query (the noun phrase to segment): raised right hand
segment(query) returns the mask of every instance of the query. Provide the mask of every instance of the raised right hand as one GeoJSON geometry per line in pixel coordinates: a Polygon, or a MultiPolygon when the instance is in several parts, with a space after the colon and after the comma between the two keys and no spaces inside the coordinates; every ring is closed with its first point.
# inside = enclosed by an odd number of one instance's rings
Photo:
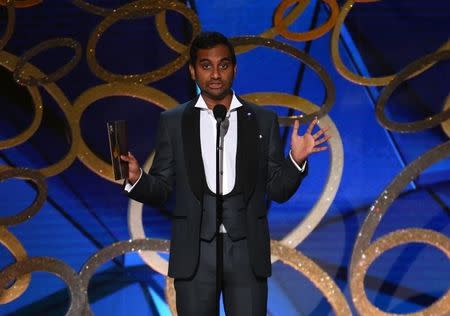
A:
{"type": "Polygon", "coordinates": [[[139,178],[141,173],[140,167],[136,159],[131,153],[132,152],[128,152],[128,155],[122,155],[120,156],[121,160],[126,161],[128,164],[128,182],[133,185],[139,178]]]}

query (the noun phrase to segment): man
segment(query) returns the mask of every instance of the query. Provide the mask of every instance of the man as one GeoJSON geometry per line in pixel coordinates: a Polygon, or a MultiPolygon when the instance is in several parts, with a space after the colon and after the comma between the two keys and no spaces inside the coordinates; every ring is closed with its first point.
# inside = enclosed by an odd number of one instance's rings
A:
{"type": "Polygon", "coordinates": [[[225,312],[232,316],[266,316],[267,296],[267,279],[271,274],[269,230],[267,220],[266,198],[281,202],[290,198],[296,191],[307,171],[307,158],[310,153],[325,150],[325,146],[318,146],[329,139],[324,129],[311,136],[312,129],[318,120],[312,122],[303,136],[298,135],[298,120],[294,126],[289,157],[284,158],[276,113],[248,103],[237,97],[231,89],[236,72],[236,59],[233,47],[222,34],[215,32],[203,32],[193,41],[190,51],[190,74],[202,92],[197,98],[161,114],[157,137],[155,158],[149,174],[142,172],[132,153],[121,158],[129,163],[129,176],[126,188],[131,198],[152,205],[163,204],[175,187],[176,206],[174,211],[169,266],[169,275],[175,279],[177,310],[179,316],[210,316],[215,314],[217,304],[216,289],[216,240],[223,237],[223,279],[222,290],[225,312]],[[220,237],[216,233],[215,219],[216,165],[216,122],[212,109],[218,104],[223,104],[227,109],[226,121],[227,125],[223,142],[223,171],[221,191],[223,202],[223,222],[220,226],[220,237]]]}

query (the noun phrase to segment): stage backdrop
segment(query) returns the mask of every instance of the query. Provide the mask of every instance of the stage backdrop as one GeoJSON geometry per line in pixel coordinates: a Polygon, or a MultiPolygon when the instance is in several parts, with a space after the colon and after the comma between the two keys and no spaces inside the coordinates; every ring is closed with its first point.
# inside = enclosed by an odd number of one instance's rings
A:
{"type": "Polygon", "coordinates": [[[311,156],[309,174],[296,194],[285,204],[269,203],[269,220],[272,238],[273,274],[269,281],[269,315],[384,315],[410,313],[417,315],[447,315],[450,311],[450,224],[450,92],[450,2],[446,0],[344,0],[264,1],[234,0],[220,1],[30,0],[0,0],[0,230],[0,315],[80,315],[91,312],[96,315],[169,315],[174,307],[173,281],[166,277],[173,199],[158,210],[129,200],[121,190],[121,183],[112,179],[106,121],[127,120],[130,149],[147,170],[151,165],[158,114],[194,97],[197,91],[187,72],[188,45],[201,30],[218,30],[231,38],[238,55],[238,70],[233,91],[250,101],[278,112],[280,129],[287,154],[293,118],[299,118],[305,124],[318,115],[321,127],[330,126],[329,151],[311,156]]]}

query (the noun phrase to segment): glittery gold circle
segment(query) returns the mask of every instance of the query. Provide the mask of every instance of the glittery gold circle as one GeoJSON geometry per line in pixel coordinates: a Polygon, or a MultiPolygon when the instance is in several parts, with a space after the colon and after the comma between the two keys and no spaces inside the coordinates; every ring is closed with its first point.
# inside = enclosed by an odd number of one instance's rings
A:
{"type": "Polygon", "coordinates": [[[321,107],[317,111],[298,118],[301,124],[310,121],[316,117],[320,118],[329,112],[335,100],[335,90],[334,85],[330,77],[324,68],[315,60],[313,58],[302,51],[288,44],[271,39],[249,36],[244,36],[242,37],[238,37],[230,38],[230,42],[235,46],[246,46],[250,45],[265,46],[288,54],[298,59],[312,69],[317,74],[324,84],[325,88],[325,99],[321,107]]]}
{"type": "Polygon", "coordinates": [[[416,122],[400,123],[389,120],[384,114],[384,109],[389,98],[398,86],[406,80],[412,74],[423,69],[435,64],[439,61],[450,59],[450,50],[444,50],[446,51],[441,51],[427,55],[417,60],[409,65],[397,74],[394,78],[382,91],[375,107],[376,117],[382,126],[390,130],[400,132],[414,132],[434,127],[445,121],[450,119],[450,109],[447,109],[435,115],[422,120],[414,121],[416,122]]]}
{"type": "MultiPolygon", "coordinates": [[[[169,47],[176,52],[181,53],[186,49],[186,45],[178,42],[170,33],[168,29],[165,14],[165,12],[161,12],[156,15],[156,23],[157,29],[161,38],[165,43],[169,47]]],[[[286,16],[282,18],[282,22],[286,27],[293,23],[303,12],[308,5],[310,1],[306,0],[296,4],[290,12],[286,16]]],[[[279,34],[275,27],[273,27],[261,33],[259,37],[269,38],[273,38],[279,34]]],[[[242,46],[236,47],[235,51],[236,55],[238,55],[249,51],[257,47],[253,45],[249,45],[247,46],[242,46]]]]}
{"type": "MultiPolygon", "coordinates": [[[[435,147],[419,157],[403,169],[381,194],[375,201],[371,207],[358,235],[353,249],[350,267],[349,280],[350,285],[355,283],[354,279],[365,273],[360,264],[366,260],[366,250],[371,247],[370,242],[377,227],[389,207],[398,196],[406,185],[417,177],[424,170],[433,164],[445,158],[450,156],[450,141],[447,142],[435,147]]],[[[352,298],[358,297],[362,293],[352,292],[352,298]]],[[[368,310],[364,310],[363,315],[373,315],[368,310]]],[[[412,234],[411,236],[411,242],[415,242],[412,234]]],[[[441,248],[439,244],[435,243],[434,246],[441,248]]]]}
{"type": "Polygon", "coordinates": [[[190,43],[192,43],[193,39],[200,31],[200,26],[197,15],[190,9],[180,2],[174,1],[165,1],[157,0],[150,2],[146,0],[138,0],[121,7],[106,17],[93,31],[88,43],[87,50],[87,59],[89,67],[94,74],[107,82],[122,81],[146,84],[157,81],[172,74],[183,66],[189,59],[189,52],[188,48],[178,57],[173,61],[155,70],[142,74],[138,74],[124,75],[112,73],[100,66],[95,57],[96,46],[99,39],[104,32],[113,24],[122,19],[139,14],[139,16],[146,15],[153,15],[165,10],[173,10],[183,15],[191,23],[193,31],[193,36],[190,43]]]}
{"type": "MultiPolygon", "coordinates": [[[[155,21],[157,30],[165,44],[169,47],[176,52],[180,53],[186,52],[189,48],[188,46],[183,44],[178,41],[172,36],[171,35],[167,24],[165,11],[157,14],[156,17],[155,21]]],[[[194,34],[194,36],[192,37],[194,37],[198,34],[194,34]]]]}
{"type": "Polygon", "coordinates": [[[339,9],[338,5],[335,0],[321,0],[326,3],[330,9],[331,13],[330,17],[325,23],[318,27],[312,30],[306,32],[300,33],[292,32],[287,29],[288,26],[282,20],[284,12],[294,3],[300,3],[304,1],[300,0],[283,0],[280,4],[275,11],[274,16],[274,24],[276,29],[280,35],[288,39],[296,41],[310,41],[318,38],[322,36],[332,29],[337,19],[339,13],[339,9]]]}
{"type": "Polygon", "coordinates": [[[42,0],[0,0],[0,5],[4,5],[7,4],[7,6],[9,2],[13,3],[13,6],[16,8],[26,8],[34,6],[38,4],[42,3],[42,0]]]}
{"type": "MultiPolygon", "coordinates": [[[[295,228],[284,237],[281,242],[288,247],[294,248],[300,244],[316,227],[325,215],[330,206],[333,201],[339,187],[342,176],[344,158],[342,141],[339,132],[334,123],[327,114],[318,123],[320,127],[329,126],[328,133],[334,136],[328,141],[330,157],[330,165],[328,171],[327,179],[322,192],[317,201],[302,222],[298,224],[295,228]]],[[[318,107],[312,103],[306,100],[294,95],[279,93],[252,93],[241,97],[249,102],[259,105],[278,105],[293,108],[307,114],[317,111],[318,107]]],[[[289,117],[289,122],[293,121],[297,116],[289,117]]],[[[275,261],[275,257],[271,258],[275,261]]]]}
{"type": "MultiPolygon", "coordinates": [[[[450,119],[447,120],[441,123],[441,125],[444,131],[447,135],[449,138],[450,136],[450,119]]],[[[448,95],[445,102],[443,111],[449,111],[450,109],[450,95],[448,95]]]]}
{"type": "Polygon", "coordinates": [[[356,267],[365,249],[369,247],[371,239],[376,228],[390,205],[398,196],[402,190],[409,182],[413,180],[424,170],[433,164],[445,158],[450,156],[450,141],[447,142],[435,147],[419,157],[404,168],[373,203],[359,233],[354,246],[351,263],[351,272],[356,267]]]}
{"type": "MultiPolygon", "coordinates": [[[[24,142],[30,138],[34,134],[38,128],[42,120],[43,110],[43,105],[41,95],[39,91],[36,87],[27,87],[33,101],[34,111],[34,115],[33,119],[31,123],[24,131],[17,135],[13,137],[4,140],[0,140],[0,149],[4,149],[16,146],[24,142]]],[[[1,54],[0,57],[0,65],[12,72],[15,67],[15,65],[18,59],[16,56],[11,57],[1,54]]]]}
{"type": "Polygon", "coordinates": [[[16,17],[15,15],[14,0],[5,0],[7,1],[3,1],[2,5],[6,5],[8,14],[8,20],[5,33],[4,34],[0,39],[0,50],[3,49],[11,37],[13,33],[15,24],[16,17]]]}
{"type": "Polygon", "coordinates": [[[40,43],[24,53],[17,63],[13,73],[14,77],[19,84],[29,86],[42,85],[57,81],[69,73],[77,64],[81,60],[82,51],[81,44],[76,40],[69,38],[58,38],[54,39],[51,39],[40,43]],[[21,71],[26,63],[33,57],[42,52],[55,47],[68,47],[75,50],[75,55],[67,64],[56,71],[52,74],[37,78],[33,77],[25,78],[21,75],[21,71]]]}
{"type": "MultiPolygon", "coordinates": [[[[78,122],[73,121],[73,109],[70,102],[58,86],[54,83],[50,83],[42,86],[56,102],[65,114],[71,135],[71,146],[66,156],[56,163],[38,170],[41,173],[46,177],[53,176],[62,172],[72,164],[76,157],[76,153],[78,148],[79,138],[74,136],[79,134],[78,122]]],[[[46,76],[40,70],[28,62],[23,69],[23,74],[36,78],[46,76]]],[[[18,57],[5,51],[0,51],[0,60],[4,61],[2,64],[9,62],[14,66],[18,61],[18,57]]],[[[15,137],[12,141],[18,141],[15,137]]]]}
{"type": "Polygon", "coordinates": [[[4,217],[0,217],[0,226],[3,225],[8,226],[17,224],[25,221],[29,219],[35,215],[41,208],[45,202],[47,197],[47,185],[44,178],[42,174],[34,170],[27,169],[23,168],[8,168],[0,170],[0,182],[1,182],[7,179],[14,178],[24,179],[32,181],[34,183],[37,190],[37,194],[32,204],[24,210],[18,214],[4,217]]]}
{"type": "Polygon", "coordinates": [[[324,296],[330,304],[333,310],[335,315],[343,316],[351,315],[351,310],[343,294],[340,289],[328,274],[324,271],[313,261],[295,249],[289,247],[278,241],[272,240],[271,243],[271,250],[272,254],[280,259],[280,261],[290,266],[302,274],[313,283],[316,288],[321,291],[324,296]]]}
{"type": "MultiPolygon", "coordinates": [[[[22,295],[24,291],[28,288],[31,278],[31,274],[25,274],[15,280],[13,285],[7,289],[0,285],[0,304],[5,304],[13,301],[17,298],[22,295]]],[[[9,250],[16,260],[17,261],[25,260],[27,257],[26,251],[23,246],[17,238],[3,226],[0,226],[0,243],[9,250]]]]}
{"type": "MultiPolygon", "coordinates": [[[[357,271],[352,275],[350,285],[353,296],[353,301],[357,310],[362,315],[385,316],[398,314],[387,313],[379,309],[371,303],[367,297],[364,286],[364,279],[368,269],[373,262],[383,253],[395,247],[413,242],[418,243],[423,243],[434,246],[443,251],[450,260],[450,239],[444,235],[431,230],[421,229],[405,229],[395,231],[380,238],[369,246],[363,253],[361,258],[358,263],[357,271]]],[[[401,315],[428,316],[448,315],[450,311],[450,290],[448,290],[445,295],[428,307],[418,312],[403,314],[401,315]]]]}
{"type": "MultiPolygon", "coordinates": [[[[282,18],[282,23],[287,27],[291,25],[304,11],[309,4],[311,0],[305,0],[305,1],[297,3],[292,9],[286,16],[282,18]]],[[[273,38],[279,34],[276,27],[272,27],[257,36],[264,38],[273,38]]],[[[236,55],[247,52],[257,47],[258,46],[252,45],[247,46],[239,46],[235,48],[236,55]]]]}
{"type": "Polygon", "coordinates": [[[89,12],[96,15],[106,16],[112,13],[115,9],[106,8],[95,5],[90,3],[83,0],[73,0],[70,2],[76,6],[89,12]]]}
{"type": "MultiPolygon", "coordinates": [[[[152,251],[156,251],[168,253],[170,248],[170,242],[166,240],[150,239],[140,239],[136,240],[130,240],[117,242],[102,249],[89,258],[83,266],[79,274],[82,288],[87,289],[91,278],[100,266],[118,256],[131,252],[152,251]]],[[[86,299],[87,306],[84,308],[79,310],[79,315],[91,315],[89,304],[86,299]]]]}
{"type": "MultiPolygon", "coordinates": [[[[74,102],[74,115],[73,120],[78,126],[85,110],[96,101],[105,97],[118,96],[128,96],[144,100],[154,104],[164,109],[169,109],[177,105],[178,102],[163,92],[154,88],[143,85],[119,82],[115,82],[96,86],[87,90],[78,97],[74,102]]],[[[79,146],[78,157],[81,162],[98,175],[108,180],[115,182],[111,164],[104,161],[95,154],[86,144],[81,134],[80,128],[78,128],[79,134],[75,136],[79,141],[79,146]]]]}
{"type": "Polygon", "coordinates": [[[172,314],[172,316],[177,316],[176,303],[176,292],[174,286],[174,279],[169,277],[166,277],[165,297],[169,307],[172,314]]]}
{"type": "MultiPolygon", "coordinates": [[[[332,59],[336,69],[343,77],[352,82],[357,84],[369,86],[383,86],[388,84],[394,77],[394,75],[385,76],[381,77],[374,77],[370,78],[368,77],[364,77],[350,71],[344,64],[341,58],[339,51],[339,41],[342,27],[346,18],[355,2],[363,3],[376,2],[378,1],[366,0],[365,1],[361,0],[357,1],[353,0],[348,0],[342,7],[336,23],[332,33],[331,40],[331,51],[332,59]]],[[[449,47],[450,41],[449,41],[436,51],[441,51],[449,47]]],[[[411,74],[410,78],[414,77],[427,69],[426,67],[419,72],[411,74]]],[[[432,66],[433,65],[429,65],[428,68],[432,66]]]]}
{"type": "Polygon", "coordinates": [[[81,287],[81,283],[79,278],[75,271],[72,268],[62,261],[53,258],[45,257],[32,257],[15,263],[0,271],[0,289],[4,287],[9,282],[29,273],[36,271],[43,271],[52,273],[62,279],[68,286],[71,299],[71,302],[68,310],[65,316],[77,316],[82,315],[78,312],[85,306],[86,296],[86,291],[81,287]]]}

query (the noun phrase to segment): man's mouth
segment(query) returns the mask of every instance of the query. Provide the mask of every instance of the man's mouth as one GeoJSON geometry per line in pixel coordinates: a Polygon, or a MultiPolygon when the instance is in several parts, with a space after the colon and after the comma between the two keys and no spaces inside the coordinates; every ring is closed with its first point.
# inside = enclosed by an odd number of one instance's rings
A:
{"type": "Polygon", "coordinates": [[[214,83],[209,83],[208,86],[213,89],[219,89],[223,87],[223,83],[219,82],[212,82],[214,83]]]}

